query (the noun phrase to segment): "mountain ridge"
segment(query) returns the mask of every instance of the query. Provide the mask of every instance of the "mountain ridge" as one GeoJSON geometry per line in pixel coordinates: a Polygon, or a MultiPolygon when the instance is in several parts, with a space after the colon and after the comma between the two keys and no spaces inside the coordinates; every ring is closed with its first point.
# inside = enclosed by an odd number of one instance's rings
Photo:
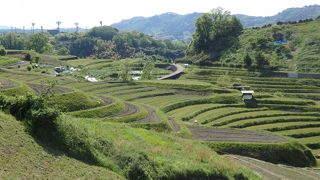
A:
{"type": "MultiPolygon", "coordinates": [[[[168,12],[150,17],[144,17],[140,16],[129,19],[123,20],[117,23],[110,25],[122,31],[139,31],[152,36],[156,38],[165,39],[175,39],[190,40],[195,29],[194,25],[197,18],[203,14],[203,13],[196,12],[182,15],[176,13],[168,12]]],[[[309,5],[309,6],[290,8],[284,10],[280,12],[273,16],[251,16],[240,14],[234,14],[238,17],[245,28],[255,27],[262,26],[268,24],[273,24],[279,21],[298,21],[304,19],[316,18],[316,17],[320,16],[320,5],[309,5]]]]}

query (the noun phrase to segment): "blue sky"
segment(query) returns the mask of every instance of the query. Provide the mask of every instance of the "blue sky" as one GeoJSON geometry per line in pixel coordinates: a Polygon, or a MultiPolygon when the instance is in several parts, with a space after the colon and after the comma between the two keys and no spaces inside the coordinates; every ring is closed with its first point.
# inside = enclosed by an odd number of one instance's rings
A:
{"type": "Polygon", "coordinates": [[[193,12],[207,12],[213,8],[220,7],[230,11],[234,14],[242,14],[260,16],[270,16],[290,7],[301,7],[305,5],[320,4],[320,0],[235,0],[2,0],[1,4],[0,19],[0,25],[11,26],[20,28],[23,26],[30,28],[32,22],[36,23],[36,27],[44,26],[44,28],[52,28],[56,27],[55,21],[62,21],[62,27],[73,27],[75,22],[78,22],[82,28],[88,27],[89,28],[98,25],[100,20],[103,24],[108,25],[118,22],[123,19],[128,19],[135,16],[150,16],[167,12],[173,12],[181,14],[185,14],[193,12]]]}

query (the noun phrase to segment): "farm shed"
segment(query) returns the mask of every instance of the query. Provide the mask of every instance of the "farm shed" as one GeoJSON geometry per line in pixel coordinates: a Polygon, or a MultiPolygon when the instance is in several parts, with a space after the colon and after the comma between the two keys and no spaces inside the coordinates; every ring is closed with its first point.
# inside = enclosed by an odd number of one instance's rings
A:
{"type": "Polygon", "coordinates": [[[252,90],[243,90],[241,91],[242,95],[242,99],[245,100],[249,100],[253,99],[253,97],[254,91],[252,90]]]}

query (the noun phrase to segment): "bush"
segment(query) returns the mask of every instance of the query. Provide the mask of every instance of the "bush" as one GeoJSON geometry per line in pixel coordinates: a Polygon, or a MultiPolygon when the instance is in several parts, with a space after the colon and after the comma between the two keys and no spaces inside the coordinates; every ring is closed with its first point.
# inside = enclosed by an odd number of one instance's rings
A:
{"type": "Polygon", "coordinates": [[[41,58],[38,56],[36,56],[35,59],[35,63],[37,63],[38,64],[41,58]]]}
{"type": "Polygon", "coordinates": [[[4,47],[2,46],[0,46],[0,56],[6,56],[7,53],[4,47]]]}
{"type": "Polygon", "coordinates": [[[28,54],[25,54],[24,59],[27,61],[31,61],[32,59],[32,57],[30,53],[26,53],[28,54]]]}
{"type": "Polygon", "coordinates": [[[32,70],[32,66],[30,64],[28,67],[27,65],[27,70],[30,71],[32,70]]]}
{"type": "Polygon", "coordinates": [[[289,143],[275,144],[262,144],[250,143],[246,144],[242,143],[208,143],[210,147],[214,150],[219,153],[226,153],[242,155],[251,157],[270,162],[275,163],[280,163],[293,166],[303,167],[308,166],[312,166],[316,165],[316,160],[309,149],[302,145],[294,142],[289,143]]]}
{"type": "Polygon", "coordinates": [[[37,133],[41,129],[48,131],[55,130],[55,121],[61,112],[53,108],[47,107],[46,103],[44,98],[36,96],[29,94],[25,95],[27,96],[11,97],[0,95],[0,106],[2,110],[9,111],[11,115],[15,116],[18,120],[24,120],[30,122],[33,132],[37,133]]]}

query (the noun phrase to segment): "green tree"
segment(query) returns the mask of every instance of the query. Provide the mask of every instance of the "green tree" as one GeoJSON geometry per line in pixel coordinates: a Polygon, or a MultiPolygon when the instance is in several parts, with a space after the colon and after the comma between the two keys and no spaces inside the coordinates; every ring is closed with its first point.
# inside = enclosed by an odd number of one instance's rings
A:
{"type": "Polygon", "coordinates": [[[256,65],[258,69],[262,69],[269,65],[269,62],[261,52],[257,52],[255,55],[255,59],[256,65]]]}
{"type": "Polygon", "coordinates": [[[118,33],[118,29],[108,26],[102,26],[100,27],[96,27],[92,28],[92,30],[88,32],[88,34],[91,38],[92,37],[100,38],[107,41],[113,40],[111,39],[118,33]]]}
{"type": "Polygon", "coordinates": [[[4,46],[6,49],[10,49],[21,50],[25,48],[26,44],[26,37],[24,35],[16,33],[6,33],[4,36],[0,37],[0,44],[4,46]]]}
{"type": "Polygon", "coordinates": [[[243,28],[239,20],[235,16],[231,15],[229,11],[225,11],[221,8],[217,8],[219,9],[215,9],[208,13],[206,13],[197,19],[196,24],[196,30],[194,34],[193,33],[193,38],[191,43],[188,48],[187,54],[191,55],[198,54],[202,52],[207,53],[205,54],[210,54],[212,58],[218,58],[223,51],[231,47],[238,42],[238,37],[241,33],[243,28]]]}
{"type": "Polygon", "coordinates": [[[252,65],[252,60],[249,54],[247,52],[243,58],[243,61],[245,65],[245,67],[250,68],[252,65]]]}
{"type": "Polygon", "coordinates": [[[121,64],[120,76],[123,82],[127,82],[131,80],[131,75],[130,77],[131,69],[131,64],[130,66],[129,62],[125,61],[121,64]]]}
{"type": "Polygon", "coordinates": [[[5,49],[1,44],[0,46],[0,56],[5,56],[7,53],[5,49]]]}
{"type": "Polygon", "coordinates": [[[153,72],[154,68],[154,63],[149,61],[145,63],[142,73],[141,78],[143,80],[148,80],[152,79],[153,72]]]}
{"type": "Polygon", "coordinates": [[[28,46],[28,48],[34,50],[39,53],[42,53],[46,51],[50,48],[49,37],[49,35],[45,33],[38,33],[31,35],[28,46]]]}
{"type": "Polygon", "coordinates": [[[86,57],[92,55],[94,51],[95,42],[92,38],[88,37],[82,37],[72,42],[72,43],[70,47],[70,54],[82,57],[86,57]]]}

